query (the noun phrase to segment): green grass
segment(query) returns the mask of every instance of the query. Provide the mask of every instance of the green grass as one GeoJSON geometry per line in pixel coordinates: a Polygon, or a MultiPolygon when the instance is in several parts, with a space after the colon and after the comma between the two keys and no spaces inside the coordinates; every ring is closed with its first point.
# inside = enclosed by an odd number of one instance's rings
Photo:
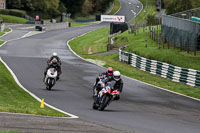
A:
{"type": "Polygon", "coordinates": [[[16,131],[6,130],[8,131],[0,131],[0,133],[22,133],[24,132],[16,131]]]}
{"type": "MultiPolygon", "coordinates": [[[[185,52],[182,53],[177,50],[171,49],[164,49],[158,50],[158,48],[157,44],[153,41],[148,39],[148,46],[149,47],[145,48],[145,41],[144,36],[145,34],[141,28],[138,35],[137,33],[136,37],[134,34],[128,34],[128,32],[125,32],[121,34],[116,36],[115,44],[116,46],[120,46],[125,44],[129,44],[125,51],[134,52],[140,55],[148,57],[152,59],[156,59],[157,58],[162,60],[160,61],[164,61],[168,60],[166,59],[171,60],[166,62],[171,62],[178,63],[183,65],[183,67],[189,66],[192,64],[197,67],[199,67],[200,66],[198,62],[199,57],[195,57],[190,54],[186,54],[185,52]]],[[[113,55],[95,56],[84,56],[84,58],[92,59],[96,60],[100,60],[106,63],[105,67],[112,66],[115,70],[119,70],[122,74],[151,84],[177,92],[193,97],[198,98],[200,99],[200,88],[191,87],[187,85],[180,83],[173,82],[169,80],[162,78],[158,76],[147,73],[134,68],[131,66],[121,62],[119,62],[118,54],[111,54],[113,55]]],[[[89,33],[76,39],[71,41],[70,44],[71,47],[78,55],[87,54],[89,53],[87,52],[89,47],[93,47],[97,49],[96,47],[100,47],[95,45],[101,45],[101,50],[96,50],[97,51],[96,52],[105,51],[107,42],[109,28],[103,28],[89,33]]],[[[93,53],[95,53],[95,49],[94,51],[93,49],[93,53]]]]}
{"type": "MultiPolygon", "coordinates": [[[[146,0],[139,0],[141,1],[143,5],[143,9],[140,13],[136,18],[131,20],[130,22],[131,24],[135,23],[140,24],[145,24],[146,18],[146,11],[145,13],[146,7],[146,0]]],[[[154,15],[158,13],[156,10],[156,5],[155,7],[156,0],[148,0],[148,4],[147,8],[148,14],[154,15]]]]}
{"type": "MultiPolygon", "coordinates": [[[[5,28],[3,32],[0,32],[0,36],[4,35],[5,33],[11,31],[9,28],[6,28],[6,30],[5,28]]],[[[1,45],[6,41],[1,40],[0,41],[0,45],[1,45]]]]}
{"type": "Polygon", "coordinates": [[[108,39],[108,29],[110,28],[104,28],[100,29],[96,31],[91,32],[85,35],[86,36],[82,36],[78,38],[77,38],[69,43],[72,49],[76,51],[75,52],[80,54],[83,55],[87,55],[89,53],[95,53],[104,52],[108,49],[106,47],[108,39]]]}
{"type": "Polygon", "coordinates": [[[109,14],[109,15],[113,15],[114,14],[119,10],[121,5],[119,1],[120,0],[114,0],[114,6],[110,13],[109,14]]]}
{"type": "Polygon", "coordinates": [[[0,93],[1,91],[0,100],[0,111],[3,112],[26,113],[25,114],[45,115],[50,116],[68,116],[64,114],[45,106],[45,108],[40,108],[40,102],[39,102],[32,97],[21,88],[18,86],[9,72],[4,65],[0,62],[0,74],[1,72],[0,81],[0,93]]]}
{"type": "Polygon", "coordinates": [[[26,24],[27,20],[23,18],[18,17],[9,15],[4,15],[0,14],[0,18],[2,18],[4,23],[13,23],[22,24],[26,24]]]}
{"type": "Polygon", "coordinates": [[[0,40],[0,45],[2,45],[5,41],[0,40]]]}

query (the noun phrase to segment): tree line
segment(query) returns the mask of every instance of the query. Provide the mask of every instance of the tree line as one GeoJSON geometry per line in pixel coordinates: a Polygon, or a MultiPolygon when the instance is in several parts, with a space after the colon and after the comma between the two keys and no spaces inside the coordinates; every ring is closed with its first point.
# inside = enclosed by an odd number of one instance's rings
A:
{"type": "Polygon", "coordinates": [[[101,13],[105,12],[108,7],[109,7],[110,3],[114,1],[115,0],[7,0],[7,8],[10,9],[15,9],[24,10],[28,12],[29,13],[37,13],[39,12],[43,14],[46,14],[46,16],[53,17],[59,16],[62,13],[71,13],[73,17],[74,16],[77,14],[83,15],[87,15],[97,13],[101,13]]]}
{"type": "Polygon", "coordinates": [[[200,0],[163,0],[164,6],[164,7],[166,10],[167,14],[171,14],[187,10],[199,7],[200,5],[200,0]]]}

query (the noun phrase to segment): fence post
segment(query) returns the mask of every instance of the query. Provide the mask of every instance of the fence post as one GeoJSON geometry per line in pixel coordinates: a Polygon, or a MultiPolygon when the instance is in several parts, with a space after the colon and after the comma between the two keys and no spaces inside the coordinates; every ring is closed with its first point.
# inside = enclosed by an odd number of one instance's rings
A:
{"type": "Polygon", "coordinates": [[[168,50],[170,46],[170,39],[168,35],[168,50]]]}
{"type": "Polygon", "coordinates": [[[196,52],[197,44],[197,39],[195,37],[194,42],[194,56],[196,56],[196,52]]]}
{"type": "Polygon", "coordinates": [[[182,36],[180,36],[180,51],[182,51],[182,36]]]}
{"type": "Polygon", "coordinates": [[[187,37],[187,52],[188,54],[190,50],[189,47],[189,37],[187,37]]]}
{"type": "Polygon", "coordinates": [[[151,40],[151,24],[149,27],[149,37],[151,40]]]}
{"type": "Polygon", "coordinates": [[[166,36],[163,36],[163,49],[165,46],[166,40],[166,36]]]}
{"type": "Polygon", "coordinates": [[[143,24],[142,23],[143,27],[143,32],[145,32],[145,26],[147,25],[143,24]]]}
{"type": "Polygon", "coordinates": [[[174,36],[174,50],[176,47],[176,36],[174,36]]]}

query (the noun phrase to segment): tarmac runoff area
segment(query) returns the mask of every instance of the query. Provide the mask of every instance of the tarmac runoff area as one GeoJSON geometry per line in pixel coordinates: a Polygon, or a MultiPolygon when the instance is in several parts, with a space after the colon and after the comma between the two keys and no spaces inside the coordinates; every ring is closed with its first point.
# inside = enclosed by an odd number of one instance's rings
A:
{"type": "Polygon", "coordinates": [[[107,127],[95,124],[96,123],[91,123],[81,119],[72,119],[61,117],[53,117],[32,115],[20,114],[10,113],[6,113],[0,112],[0,131],[19,131],[25,133],[127,133],[124,131],[119,130],[109,127],[107,127]]]}

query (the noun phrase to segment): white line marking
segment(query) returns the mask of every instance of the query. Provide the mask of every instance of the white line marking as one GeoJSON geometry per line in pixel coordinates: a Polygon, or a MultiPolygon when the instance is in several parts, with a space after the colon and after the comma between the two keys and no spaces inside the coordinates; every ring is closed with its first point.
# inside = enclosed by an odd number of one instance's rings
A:
{"type": "Polygon", "coordinates": [[[136,11],[135,13],[132,9],[131,11],[134,15],[135,17],[136,13],[136,11]]]}
{"type": "Polygon", "coordinates": [[[133,3],[129,2],[127,3],[130,5],[133,3]]]}
{"type": "Polygon", "coordinates": [[[13,32],[12,28],[8,28],[11,30],[8,32],[7,32],[1,36],[0,37],[1,38],[10,33],[13,32]]]}

